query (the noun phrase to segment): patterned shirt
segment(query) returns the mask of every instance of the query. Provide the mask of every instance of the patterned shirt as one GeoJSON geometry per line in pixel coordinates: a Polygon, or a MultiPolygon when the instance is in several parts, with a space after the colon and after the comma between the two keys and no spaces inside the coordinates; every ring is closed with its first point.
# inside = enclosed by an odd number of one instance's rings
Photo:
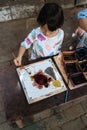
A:
{"type": "Polygon", "coordinates": [[[79,43],[78,43],[76,48],[82,47],[86,47],[87,49],[87,32],[85,32],[82,37],[80,37],[78,36],[79,43]]]}
{"type": "Polygon", "coordinates": [[[61,47],[64,37],[64,33],[62,29],[58,29],[58,33],[53,37],[49,37],[49,38],[45,36],[41,30],[41,29],[42,28],[38,27],[32,30],[21,44],[21,46],[22,46],[26,49],[31,48],[29,47],[33,44],[32,54],[31,55],[31,59],[35,59],[41,57],[52,56],[58,54],[60,51],[61,53],[61,47]]]}

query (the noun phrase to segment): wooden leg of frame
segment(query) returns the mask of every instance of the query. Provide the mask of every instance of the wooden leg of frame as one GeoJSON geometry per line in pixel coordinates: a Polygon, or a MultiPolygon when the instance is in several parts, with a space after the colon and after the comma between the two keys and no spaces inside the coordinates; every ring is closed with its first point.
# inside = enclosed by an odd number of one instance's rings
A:
{"type": "Polygon", "coordinates": [[[15,121],[18,127],[19,128],[23,128],[24,126],[24,125],[21,119],[19,119],[15,121]]]}

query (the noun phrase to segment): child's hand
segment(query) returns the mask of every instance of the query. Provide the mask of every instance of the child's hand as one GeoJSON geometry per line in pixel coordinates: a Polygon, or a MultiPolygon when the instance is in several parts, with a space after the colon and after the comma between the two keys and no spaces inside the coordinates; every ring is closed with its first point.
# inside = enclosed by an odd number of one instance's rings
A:
{"type": "Polygon", "coordinates": [[[83,28],[78,27],[75,32],[75,34],[80,35],[78,36],[82,36],[85,32],[85,30],[81,29],[83,28]]]}
{"type": "Polygon", "coordinates": [[[15,66],[16,65],[17,66],[21,66],[21,58],[17,57],[14,59],[15,66]]]}

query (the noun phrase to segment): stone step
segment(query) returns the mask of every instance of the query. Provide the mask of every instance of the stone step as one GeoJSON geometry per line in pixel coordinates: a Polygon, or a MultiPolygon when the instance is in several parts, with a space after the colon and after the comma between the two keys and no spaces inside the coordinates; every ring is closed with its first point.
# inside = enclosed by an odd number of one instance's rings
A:
{"type": "Polygon", "coordinates": [[[45,2],[55,2],[61,5],[64,9],[67,8],[72,8],[79,5],[81,6],[82,5],[87,5],[87,1],[86,0],[82,0],[74,2],[74,0],[71,0],[69,3],[68,0],[58,0],[60,1],[54,0],[41,0],[37,1],[33,0],[3,0],[5,1],[1,0],[0,1],[0,22],[3,22],[11,20],[19,19],[28,18],[35,17],[38,13],[40,9],[43,5],[45,2]]]}
{"type": "Polygon", "coordinates": [[[22,3],[21,0],[15,1],[9,0],[11,1],[7,0],[5,0],[5,2],[1,2],[1,0],[0,1],[0,22],[3,22],[11,20],[19,19],[28,18],[35,17],[38,13],[40,9],[43,5],[44,4],[44,0],[34,1],[36,0],[28,0],[30,1],[26,0],[22,0],[22,3]],[[7,4],[6,2],[7,1],[7,4]]]}

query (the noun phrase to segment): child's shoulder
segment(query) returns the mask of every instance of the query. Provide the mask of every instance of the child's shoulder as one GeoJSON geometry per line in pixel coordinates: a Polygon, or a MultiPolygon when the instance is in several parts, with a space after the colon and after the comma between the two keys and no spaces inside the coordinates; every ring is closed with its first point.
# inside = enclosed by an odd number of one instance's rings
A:
{"type": "Polygon", "coordinates": [[[64,30],[63,29],[59,29],[59,33],[63,35],[64,35],[64,30]]]}
{"type": "Polygon", "coordinates": [[[40,27],[37,27],[33,29],[32,32],[36,32],[36,33],[40,32],[40,27]]]}
{"type": "Polygon", "coordinates": [[[59,28],[60,33],[61,32],[64,32],[63,29],[59,28]]]}
{"type": "Polygon", "coordinates": [[[28,37],[31,36],[36,36],[39,32],[40,34],[40,27],[36,27],[35,29],[34,27],[28,35],[28,37]]]}

